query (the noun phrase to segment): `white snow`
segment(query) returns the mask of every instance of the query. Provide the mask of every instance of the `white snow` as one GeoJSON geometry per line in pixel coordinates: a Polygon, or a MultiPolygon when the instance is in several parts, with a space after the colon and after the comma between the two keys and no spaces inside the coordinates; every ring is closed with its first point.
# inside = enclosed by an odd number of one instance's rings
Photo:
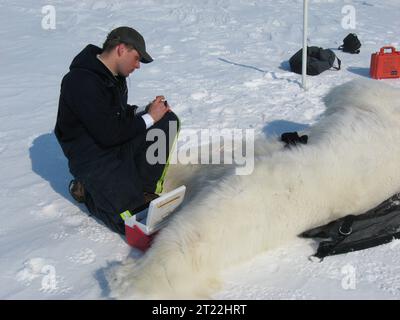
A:
{"type": "MultiPolygon", "coordinates": [[[[327,71],[317,77],[309,77],[310,88],[306,93],[301,87],[301,77],[288,71],[288,60],[302,45],[302,0],[168,0],[86,0],[20,1],[2,0],[0,4],[0,35],[2,42],[0,49],[0,179],[0,299],[107,299],[108,291],[103,272],[109,266],[130,256],[140,257],[140,253],[128,247],[123,238],[113,233],[89,216],[85,208],[74,203],[66,190],[70,177],[66,161],[52,133],[56,117],[60,82],[74,56],[88,43],[101,45],[107,32],[120,25],[130,25],[141,32],[155,61],[132,74],[128,81],[130,103],[145,105],[157,95],[163,94],[181,119],[184,128],[254,128],[257,135],[271,135],[304,128],[317,120],[324,107],[321,99],[330,88],[354,78],[368,77],[370,55],[384,45],[400,46],[400,3],[396,0],[310,0],[309,25],[309,44],[336,49],[349,32],[356,32],[363,44],[359,56],[335,51],[343,63],[342,71],[327,71]],[[356,30],[342,29],[342,7],[351,4],[356,10],[356,30]],[[42,8],[50,4],[56,9],[56,29],[42,29],[42,8]]],[[[225,288],[213,296],[220,299],[400,299],[400,248],[398,241],[368,250],[327,258],[321,264],[307,259],[316,249],[315,242],[300,240],[259,256],[245,264],[225,271],[225,288]]],[[[400,88],[400,79],[384,81],[400,88]]]]}

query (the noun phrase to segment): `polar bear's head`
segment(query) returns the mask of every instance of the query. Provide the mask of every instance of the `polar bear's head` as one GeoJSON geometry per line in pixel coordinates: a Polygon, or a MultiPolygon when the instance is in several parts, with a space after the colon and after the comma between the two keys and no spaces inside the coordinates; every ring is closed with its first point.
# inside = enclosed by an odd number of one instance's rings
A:
{"type": "Polygon", "coordinates": [[[333,88],[324,99],[327,109],[328,114],[333,113],[338,111],[338,109],[357,108],[368,112],[372,112],[376,114],[390,114],[394,117],[398,117],[400,126],[400,88],[396,88],[386,83],[375,80],[367,79],[357,79],[333,88]]]}

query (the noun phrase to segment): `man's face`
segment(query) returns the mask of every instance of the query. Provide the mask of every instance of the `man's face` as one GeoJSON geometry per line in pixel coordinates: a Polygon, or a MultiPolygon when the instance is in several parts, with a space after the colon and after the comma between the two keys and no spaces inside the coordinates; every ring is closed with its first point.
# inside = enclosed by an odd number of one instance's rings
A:
{"type": "Polygon", "coordinates": [[[136,69],[140,69],[140,56],[138,52],[134,49],[130,49],[130,48],[123,44],[119,44],[117,48],[118,58],[118,74],[122,76],[127,77],[136,69]]]}

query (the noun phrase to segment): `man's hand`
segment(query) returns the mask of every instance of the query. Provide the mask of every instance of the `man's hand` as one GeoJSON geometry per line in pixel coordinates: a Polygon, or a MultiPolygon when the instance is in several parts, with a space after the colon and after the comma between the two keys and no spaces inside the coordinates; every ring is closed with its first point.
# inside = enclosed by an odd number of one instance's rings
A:
{"type": "Polygon", "coordinates": [[[171,111],[170,106],[166,103],[165,98],[164,96],[157,96],[156,98],[151,104],[148,109],[148,112],[155,122],[159,121],[167,112],[171,111]]]}

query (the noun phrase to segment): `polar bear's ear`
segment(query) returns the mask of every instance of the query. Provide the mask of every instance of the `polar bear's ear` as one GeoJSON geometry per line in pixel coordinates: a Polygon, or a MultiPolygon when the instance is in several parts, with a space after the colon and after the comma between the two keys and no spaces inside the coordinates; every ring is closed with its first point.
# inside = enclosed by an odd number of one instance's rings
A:
{"type": "Polygon", "coordinates": [[[332,88],[328,93],[323,99],[324,102],[328,110],[329,109],[333,109],[339,107],[340,107],[346,104],[347,97],[349,97],[350,89],[347,82],[347,84],[342,85],[332,88]]]}
{"type": "Polygon", "coordinates": [[[362,95],[364,104],[367,106],[371,106],[371,111],[378,112],[388,112],[395,116],[395,115],[400,116],[400,88],[394,87],[387,83],[375,80],[370,80],[365,88],[364,92],[362,95]]]}
{"type": "Polygon", "coordinates": [[[328,109],[345,108],[348,106],[356,106],[364,104],[365,100],[365,95],[364,93],[368,92],[368,87],[372,86],[374,81],[361,79],[357,79],[345,83],[335,87],[330,90],[327,95],[323,98],[325,104],[328,109]]]}

